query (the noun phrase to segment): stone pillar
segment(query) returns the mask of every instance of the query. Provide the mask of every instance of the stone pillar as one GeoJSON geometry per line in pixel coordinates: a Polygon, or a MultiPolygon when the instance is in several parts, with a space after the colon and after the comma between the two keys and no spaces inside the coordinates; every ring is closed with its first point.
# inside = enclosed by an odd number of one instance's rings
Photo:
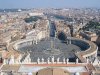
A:
{"type": "Polygon", "coordinates": [[[63,64],[67,63],[64,61],[66,61],[64,57],[63,60],[63,64]]]}
{"type": "Polygon", "coordinates": [[[52,56],[51,61],[52,59],[52,63],[54,63],[54,56],[52,56]]]}
{"type": "Polygon", "coordinates": [[[3,62],[4,65],[7,64],[6,59],[4,59],[3,62]]]}
{"type": "Polygon", "coordinates": [[[37,64],[40,64],[40,58],[37,59],[37,64]]]}
{"type": "Polygon", "coordinates": [[[71,38],[69,41],[69,44],[71,44],[71,38]]]}
{"type": "Polygon", "coordinates": [[[20,61],[22,57],[21,53],[18,58],[18,62],[20,65],[21,62],[20,61]]]}
{"type": "Polygon", "coordinates": [[[59,56],[57,59],[57,63],[59,63],[59,58],[60,60],[59,56]]]}
{"type": "Polygon", "coordinates": [[[42,64],[44,64],[44,58],[40,59],[42,60],[42,64]]]}
{"type": "Polygon", "coordinates": [[[31,59],[29,55],[28,62],[29,63],[31,63],[31,59]]]}
{"type": "Polygon", "coordinates": [[[77,65],[79,61],[77,57],[76,62],[77,65]]]}
{"type": "Polygon", "coordinates": [[[69,59],[67,57],[67,65],[69,63],[69,59]]]}
{"type": "Polygon", "coordinates": [[[86,57],[87,63],[89,63],[89,59],[87,58],[86,57]]]}
{"type": "Polygon", "coordinates": [[[36,45],[37,43],[37,39],[35,39],[36,41],[36,45]]]}
{"type": "Polygon", "coordinates": [[[11,55],[10,62],[10,64],[14,64],[15,63],[14,59],[14,55],[11,55]]]}
{"type": "Polygon", "coordinates": [[[50,58],[47,59],[47,64],[51,63],[50,62],[50,58]]]}
{"type": "Polygon", "coordinates": [[[26,58],[24,59],[26,59],[26,63],[31,63],[30,53],[27,52],[28,54],[26,58]]]}

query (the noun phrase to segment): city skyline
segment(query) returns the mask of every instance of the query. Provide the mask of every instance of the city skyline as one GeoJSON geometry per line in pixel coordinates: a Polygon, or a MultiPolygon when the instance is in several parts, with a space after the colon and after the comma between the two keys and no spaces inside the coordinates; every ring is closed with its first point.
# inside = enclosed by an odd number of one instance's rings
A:
{"type": "Polygon", "coordinates": [[[96,8],[100,8],[100,3],[99,5],[100,1],[100,0],[0,0],[0,8],[4,8],[2,9],[9,8],[68,8],[66,7],[71,8],[92,8],[90,7],[96,8]]]}

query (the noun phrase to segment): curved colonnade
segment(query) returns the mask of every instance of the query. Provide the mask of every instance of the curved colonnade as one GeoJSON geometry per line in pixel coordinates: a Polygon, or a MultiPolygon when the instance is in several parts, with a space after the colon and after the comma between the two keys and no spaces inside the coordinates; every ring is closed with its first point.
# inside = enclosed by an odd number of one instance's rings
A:
{"type": "MultiPolygon", "coordinates": [[[[82,61],[80,62],[85,62],[83,63],[87,62],[87,58],[91,60],[95,58],[96,58],[97,54],[98,47],[92,42],[85,40],[75,38],[71,38],[71,43],[80,47],[83,47],[82,51],[76,52],[75,51],[75,55],[82,61]],[[85,47],[85,48],[84,49],[84,47],[85,47]]],[[[14,50],[20,52],[19,48],[20,50],[20,48],[28,45],[37,44],[39,41],[31,39],[25,39],[23,40],[19,40],[15,42],[12,43],[8,48],[8,50],[14,50]]]]}

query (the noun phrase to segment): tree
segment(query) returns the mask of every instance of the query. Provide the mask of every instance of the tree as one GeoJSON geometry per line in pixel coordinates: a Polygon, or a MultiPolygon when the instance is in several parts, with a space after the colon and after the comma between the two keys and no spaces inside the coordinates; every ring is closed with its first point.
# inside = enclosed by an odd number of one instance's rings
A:
{"type": "Polygon", "coordinates": [[[85,30],[94,29],[99,29],[100,27],[100,23],[98,22],[90,21],[81,29],[85,30]]]}

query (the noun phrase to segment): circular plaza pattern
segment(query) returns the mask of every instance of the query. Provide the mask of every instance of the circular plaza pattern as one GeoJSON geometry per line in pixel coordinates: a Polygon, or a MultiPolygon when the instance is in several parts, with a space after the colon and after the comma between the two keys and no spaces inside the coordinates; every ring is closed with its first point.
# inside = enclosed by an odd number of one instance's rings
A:
{"type": "Polygon", "coordinates": [[[13,49],[18,51],[22,53],[26,53],[30,54],[31,61],[33,62],[37,62],[37,59],[40,58],[41,62],[43,57],[44,61],[47,61],[48,57],[50,60],[51,62],[52,57],[54,57],[56,61],[59,57],[59,61],[62,62],[64,58],[67,59],[67,58],[71,60],[69,61],[75,61],[77,57],[78,58],[82,58],[79,56],[77,56],[77,52],[80,56],[81,53],[81,55],[84,54],[84,57],[88,57],[88,56],[94,55],[95,58],[96,50],[97,52],[96,48],[97,48],[95,44],[91,42],[91,43],[85,40],[73,38],[69,37],[71,38],[67,38],[67,41],[64,43],[58,39],[56,38],[52,38],[40,39],[42,40],[37,42],[32,40],[33,39],[24,40],[20,41],[22,40],[16,42],[15,44],[14,42],[13,49]],[[93,52],[92,51],[91,46],[92,48],[92,44],[95,48],[95,50],[93,52]],[[90,53],[92,52],[92,53],[92,54],[89,55],[88,50],[90,53]]]}

